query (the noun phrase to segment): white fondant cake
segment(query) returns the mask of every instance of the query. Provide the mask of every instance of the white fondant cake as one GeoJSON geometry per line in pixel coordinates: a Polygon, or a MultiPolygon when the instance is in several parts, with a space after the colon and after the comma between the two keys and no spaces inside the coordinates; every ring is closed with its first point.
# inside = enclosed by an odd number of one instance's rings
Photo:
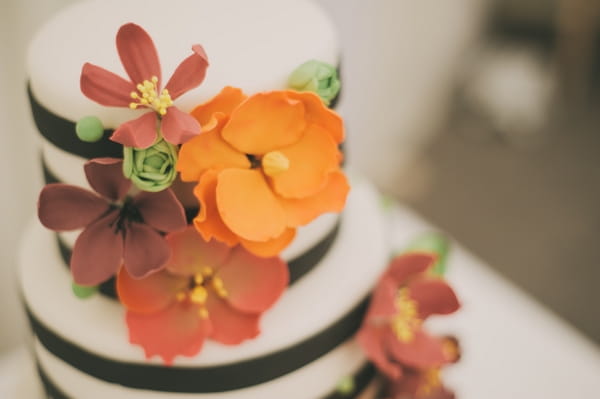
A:
{"type": "MultiPolygon", "coordinates": [[[[125,309],[113,298],[98,294],[85,300],[77,299],[71,291],[72,278],[65,263],[78,232],[56,234],[35,223],[24,238],[20,260],[20,279],[23,296],[36,336],[34,350],[42,378],[50,395],[57,398],[103,398],[124,399],[147,398],[317,398],[335,394],[335,386],[342,378],[356,376],[366,367],[366,359],[352,339],[369,293],[387,262],[388,252],[378,195],[366,182],[355,179],[343,215],[325,214],[300,229],[292,244],[281,254],[290,263],[322,247],[322,253],[313,260],[314,264],[286,290],[279,301],[262,316],[260,336],[236,346],[228,346],[208,341],[196,357],[177,356],[172,367],[164,367],[158,358],[146,359],[142,349],[129,343],[127,328],[124,321],[125,309]],[[198,392],[177,388],[187,384],[192,369],[209,376],[216,372],[221,380],[220,387],[198,392]],[[112,366],[135,369],[138,375],[149,369],[148,388],[142,378],[130,384],[127,375],[113,375],[112,366]],[[244,376],[221,370],[250,370],[257,372],[256,383],[236,382],[244,376]],[[177,389],[156,388],[160,383],[153,372],[166,372],[177,389]],[[302,358],[286,367],[274,360],[278,356],[302,358]]],[[[177,107],[186,111],[214,96],[226,85],[241,87],[247,94],[285,89],[290,72],[307,60],[316,59],[335,65],[339,63],[337,42],[331,24],[314,3],[302,0],[181,0],[170,2],[154,0],[99,0],[79,3],[59,14],[42,28],[30,48],[28,67],[32,103],[57,120],[72,124],[88,115],[98,116],[107,129],[140,115],[136,111],[100,106],[81,94],[79,83],[82,64],[90,62],[125,76],[115,48],[114,36],[121,25],[128,22],[139,24],[151,34],[158,50],[164,76],[170,76],[178,63],[189,55],[191,44],[202,43],[211,63],[204,83],[177,99],[177,107]]],[[[83,172],[84,156],[43,137],[42,154],[47,180],[89,188],[83,172]]],[[[43,120],[36,117],[39,129],[44,130],[43,120]]]]}

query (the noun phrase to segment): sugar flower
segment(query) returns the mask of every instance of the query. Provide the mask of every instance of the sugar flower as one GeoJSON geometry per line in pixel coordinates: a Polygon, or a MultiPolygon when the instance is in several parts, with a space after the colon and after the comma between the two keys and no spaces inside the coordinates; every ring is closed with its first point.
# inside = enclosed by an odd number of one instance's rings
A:
{"type": "Polygon", "coordinates": [[[390,399],[455,399],[454,393],[447,389],[443,384],[441,377],[441,370],[437,367],[424,370],[410,369],[405,369],[403,377],[391,383],[388,397],[390,399]]]}
{"type": "Polygon", "coordinates": [[[231,245],[240,244],[257,255],[271,256],[280,252],[293,238],[297,227],[308,223],[324,212],[338,212],[343,209],[349,188],[346,178],[340,169],[341,155],[338,148],[344,137],[342,120],[337,114],[325,107],[320,98],[312,92],[278,91],[259,93],[248,97],[239,89],[227,86],[215,98],[193,110],[192,114],[204,127],[204,132],[182,146],[177,167],[183,181],[198,182],[194,192],[200,203],[200,212],[194,221],[195,226],[206,240],[213,238],[231,245]]]}
{"type": "Polygon", "coordinates": [[[193,54],[181,62],[166,85],[162,88],[161,69],[157,51],[151,38],[146,31],[139,26],[129,22],[120,28],[116,37],[117,50],[123,66],[130,80],[128,81],[101,67],[88,63],[83,65],[80,83],[81,89],[84,95],[101,105],[118,107],[145,108],[150,110],[136,119],[123,123],[116,129],[111,137],[112,140],[128,147],[147,148],[155,142],[159,131],[165,140],[172,144],[180,144],[200,133],[200,127],[196,120],[173,105],[173,101],[188,91],[200,85],[204,79],[208,63],[206,55],[201,45],[192,46],[193,54]]]}
{"type": "Polygon", "coordinates": [[[444,280],[427,273],[436,260],[435,254],[413,252],[395,257],[376,287],[368,311],[358,334],[358,340],[367,355],[384,374],[393,380],[400,378],[404,367],[414,368],[420,370],[438,367],[456,360],[456,352],[449,349],[447,339],[430,336],[423,328],[423,323],[431,314],[450,314],[460,307],[454,292],[444,280]]]}
{"type": "Polygon", "coordinates": [[[176,355],[195,356],[208,338],[227,345],[236,345],[259,334],[260,315],[274,304],[287,286],[289,278],[288,267],[279,257],[260,258],[239,247],[231,248],[214,240],[206,243],[191,225],[184,232],[167,234],[167,240],[173,252],[165,269],[141,279],[133,279],[124,267],[117,276],[117,290],[120,300],[127,309],[126,319],[131,343],[142,346],[148,358],[158,354],[166,364],[171,364],[176,355]]]}
{"type": "Polygon", "coordinates": [[[69,231],[83,228],[74,245],[70,265],[75,282],[81,285],[96,285],[112,277],[123,263],[131,275],[140,278],[159,269],[165,265],[170,256],[170,249],[161,233],[183,230],[186,226],[185,211],[170,189],[156,193],[142,192],[133,196],[127,196],[132,183],[123,176],[121,159],[99,158],[87,162],[84,167],[87,180],[95,192],[62,183],[48,184],[41,191],[38,204],[38,216],[43,225],[55,231],[69,231]]]}

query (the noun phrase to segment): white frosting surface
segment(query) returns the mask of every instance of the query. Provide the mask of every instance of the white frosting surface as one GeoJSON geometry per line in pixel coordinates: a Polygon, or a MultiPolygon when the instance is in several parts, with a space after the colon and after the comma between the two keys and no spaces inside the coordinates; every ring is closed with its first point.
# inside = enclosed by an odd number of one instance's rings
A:
{"type": "Polygon", "coordinates": [[[122,24],[133,21],[146,29],[155,42],[162,65],[163,81],[167,81],[178,64],[189,55],[193,44],[203,44],[211,63],[205,81],[197,88],[176,100],[175,105],[186,111],[217,94],[226,85],[241,87],[247,94],[285,88],[288,76],[297,66],[310,59],[317,59],[336,65],[338,61],[338,46],[332,24],[314,2],[303,0],[173,0],[94,0],[79,2],[59,13],[42,27],[29,47],[28,68],[32,90],[39,102],[54,113],[74,122],[87,115],[97,115],[106,126],[113,128],[143,112],[101,106],[86,98],[80,91],[79,81],[82,65],[88,61],[126,77],[115,47],[115,35],[122,24]]]}
{"type": "Polygon", "coordinates": [[[293,372],[273,380],[247,388],[219,393],[196,394],[170,393],[152,391],[128,388],[120,385],[108,383],[85,374],[67,364],[47,351],[40,342],[36,340],[35,345],[35,352],[42,367],[51,380],[60,387],[63,392],[74,398],[99,399],[200,399],[204,398],[227,399],[255,399],[274,398],[297,399],[317,398],[328,394],[334,390],[336,385],[343,377],[355,375],[365,362],[365,358],[357,344],[352,340],[344,343],[324,356],[293,372]]]}
{"type": "MultiPolygon", "coordinates": [[[[379,207],[379,196],[366,182],[356,182],[350,195],[337,240],[320,264],[288,289],[274,307],[264,314],[261,324],[262,332],[260,336],[235,347],[224,346],[214,342],[207,342],[200,355],[193,358],[178,357],[174,364],[182,366],[205,366],[231,363],[277,351],[294,344],[322,330],[346,314],[369,293],[387,262],[388,248],[385,238],[384,223],[379,207]]],[[[29,229],[20,252],[20,280],[26,302],[37,318],[49,328],[66,339],[96,354],[123,361],[146,363],[142,348],[129,344],[127,330],[124,320],[124,309],[115,301],[99,295],[82,301],[71,293],[71,278],[58,253],[53,234],[36,223],[29,229]]],[[[160,363],[159,359],[153,358],[149,362],[160,363]]]]}

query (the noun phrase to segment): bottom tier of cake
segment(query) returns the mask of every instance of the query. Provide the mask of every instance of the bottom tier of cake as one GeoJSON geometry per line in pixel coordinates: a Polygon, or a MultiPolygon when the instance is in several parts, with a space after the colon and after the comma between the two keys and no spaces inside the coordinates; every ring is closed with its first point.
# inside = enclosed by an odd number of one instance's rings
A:
{"type": "Polygon", "coordinates": [[[347,398],[364,397],[375,384],[375,372],[353,340],[353,336],[359,326],[372,288],[388,260],[389,250],[379,196],[367,182],[355,180],[334,244],[316,266],[289,287],[277,304],[262,317],[260,336],[237,346],[226,346],[211,342],[206,343],[200,354],[192,358],[178,357],[173,366],[165,366],[157,358],[145,359],[142,349],[129,343],[123,309],[116,300],[99,294],[84,300],[76,298],[71,291],[71,277],[58,248],[55,235],[35,223],[25,236],[21,250],[19,273],[23,298],[35,337],[34,350],[40,375],[49,396],[53,398],[119,399],[216,398],[254,399],[271,398],[347,398]]]}

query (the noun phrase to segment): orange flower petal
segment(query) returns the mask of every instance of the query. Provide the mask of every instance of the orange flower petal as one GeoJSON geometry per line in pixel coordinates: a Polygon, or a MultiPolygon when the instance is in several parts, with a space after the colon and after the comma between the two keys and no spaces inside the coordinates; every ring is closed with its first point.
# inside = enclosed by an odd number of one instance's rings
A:
{"type": "Polygon", "coordinates": [[[345,206],[346,198],[350,188],[347,180],[344,174],[340,171],[336,171],[329,174],[325,187],[315,195],[306,198],[298,199],[281,199],[280,202],[283,206],[287,217],[287,225],[294,227],[304,225],[310,222],[320,215],[327,212],[341,212],[345,206]]]}
{"type": "Polygon", "coordinates": [[[212,238],[225,243],[230,246],[236,245],[239,241],[238,237],[224,224],[217,207],[216,197],[217,179],[218,173],[212,169],[203,174],[198,184],[194,190],[194,194],[198,199],[200,203],[200,212],[194,220],[194,226],[206,241],[210,241],[212,238]]]}
{"type": "Polygon", "coordinates": [[[241,89],[229,86],[227,86],[216,96],[207,102],[197,106],[191,113],[191,114],[203,127],[209,123],[215,113],[222,113],[229,116],[237,106],[244,101],[247,97],[242,91],[241,89]]]}
{"type": "Polygon", "coordinates": [[[296,99],[302,101],[305,107],[306,116],[305,117],[308,123],[313,123],[325,128],[337,144],[343,142],[345,134],[344,132],[343,121],[339,114],[325,106],[319,96],[311,92],[307,92],[287,91],[286,94],[292,99],[296,99]]]}
{"type": "Polygon", "coordinates": [[[214,169],[218,170],[229,167],[249,169],[251,165],[247,157],[242,153],[237,151],[222,139],[217,125],[213,130],[204,132],[182,145],[179,154],[179,158],[176,167],[181,174],[182,181],[198,181],[203,173],[209,169],[214,169]]]}
{"type": "Polygon", "coordinates": [[[249,251],[258,256],[263,257],[270,257],[278,255],[294,238],[296,234],[296,228],[287,228],[281,235],[273,239],[264,242],[250,241],[242,239],[240,241],[241,245],[249,251]]]}
{"type": "Polygon", "coordinates": [[[261,172],[257,170],[227,169],[219,173],[216,191],[217,205],[222,219],[226,226],[241,238],[252,241],[266,241],[279,236],[283,233],[286,227],[285,221],[286,219],[284,211],[277,198],[270,188],[261,172]]]}
{"type": "Polygon", "coordinates": [[[275,91],[266,93],[259,93],[249,98],[237,107],[231,115],[229,121],[222,130],[222,138],[240,151],[248,154],[261,155],[273,150],[293,144],[299,140],[306,126],[304,105],[301,101],[288,98],[283,91],[275,91]]]}
{"type": "Polygon", "coordinates": [[[289,161],[289,169],[270,178],[276,192],[280,195],[287,198],[301,198],[313,195],[322,190],[327,179],[328,174],[338,167],[338,151],[337,146],[326,130],[319,126],[313,124],[308,127],[300,141],[290,146],[279,150],[289,161]]]}

